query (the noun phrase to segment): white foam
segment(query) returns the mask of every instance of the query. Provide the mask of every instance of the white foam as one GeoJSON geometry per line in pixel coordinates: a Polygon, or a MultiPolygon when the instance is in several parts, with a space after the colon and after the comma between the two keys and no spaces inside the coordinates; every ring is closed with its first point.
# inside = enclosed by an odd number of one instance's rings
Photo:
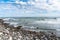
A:
{"type": "Polygon", "coordinates": [[[57,21],[60,21],[60,18],[57,18],[57,21]]]}
{"type": "Polygon", "coordinates": [[[11,18],[4,18],[3,20],[5,21],[6,19],[7,21],[11,18]]]}
{"type": "Polygon", "coordinates": [[[11,22],[10,25],[14,25],[12,26],[17,27],[18,25],[19,24],[15,22],[11,22]]]}
{"type": "Polygon", "coordinates": [[[14,21],[18,19],[10,18],[4,18],[3,20],[5,21],[14,20],[14,21]]]}
{"type": "Polygon", "coordinates": [[[19,23],[13,22],[11,22],[10,25],[17,25],[19,23]]]}
{"type": "Polygon", "coordinates": [[[4,23],[9,23],[11,22],[4,21],[4,23]]]}
{"type": "Polygon", "coordinates": [[[60,29],[56,29],[56,31],[60,31],[60,29]]]}
{"type": "Polygon", "coordinates": [[[34,29],[36,27],[33,26],[29,28],[33,29],[32,28],[34,29]]]}

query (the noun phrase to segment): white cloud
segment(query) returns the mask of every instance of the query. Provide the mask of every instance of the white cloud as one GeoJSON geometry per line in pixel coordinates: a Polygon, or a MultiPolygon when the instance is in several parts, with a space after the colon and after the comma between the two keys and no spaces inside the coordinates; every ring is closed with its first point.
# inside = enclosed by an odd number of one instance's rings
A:
{"type": "MultiPolygon", "coordinates": [[[[20,4],[20,5],[15,5],[22,8],[19,9],[16,7],[10,4],[9,5],[3,6],[0,5],[0,10],[7,10],[5,13],[7,13],[5,15],[7,15],[9,12],[10,16],[14,15],[14,16],[60,16],[59,13],[60,13],[60,1],[59,0],[49,0],[48,3],[46,1],[48,0],[35,0],[34,2],[33,0],[29,0],[28,2],[22,2],[21,0],[20,2],[16,1],[16,4],[20,4]],[[8,12],[8,11],[10,11],[8,12]],[[12,11],[13,10],[13,11],[12,11]],[[47,11],[47,12],[46,12],[47,11]],[[12,14],[13,13],[13,14],[12,14]]],[[[2,13],[4,14],[4,12],[2,12],[0,11],[2,13]]],[[[4,4],[5,5],[5,4],[4,4]]]]}
{"type": "MultiPolygon", "coordinates": [[[[31,1],[33,2],[30,4],[34,3],[34,6],[37,8],[45,9],[50,11],[51,10],[60,10],[60,1],[58,0],[50,0],[48,1],[50,2],[46,3],[47,0],[35,0],[35,2],[31,1]]],[[[31,2],[30,0],[29,2],[31,2]]]]}

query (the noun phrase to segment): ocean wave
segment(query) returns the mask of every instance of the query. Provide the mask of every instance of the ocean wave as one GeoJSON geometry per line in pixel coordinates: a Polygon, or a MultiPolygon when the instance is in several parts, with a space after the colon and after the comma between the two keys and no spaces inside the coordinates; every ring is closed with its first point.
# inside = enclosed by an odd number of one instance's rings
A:
{"type": "Polygon", "coordinates": [[[56,31],[60,31],[60,29],[56,29],[56,31]]]}
{"type": "Polygon", "coordinates": [[[13,25],[15,27],[19,26],[18,25],[18,23],[16,22],[3,22],[5,23],[9,23],[9,25],[13,25]]]}
{"type": "Polygon", "coordinates": [[[40,20],[33,22],[35,23],[39,23],[37,24],[42,23],[54,24],[60,24],[60,18],[56,18],[58,19],[50,19],[40,20]]]}
{"type": "Polygon", "coordinates": [[[14,18],[5,18],[2,20],[6,21],[10,21],[10,20],[14,21],[18,20],[14,18]]]}
{"type": "Polygon", "coordinates": [[[24,19],[22,18],[22,19],[21,18],[17,18],[17,19],[14,18],[5,18],[4,20],[7,20],[7,21],[5,21],[5,23],[10,23],[10,25],[14,25],[14,27],[17,27],[19,25],[23,26],[23,28],[27,28],[27,29],[35,29],[36,27],[39,27],[39,28],[44,28],[44,29],[60,29],[60,18],[56,18],[56,19],[44,19],[44,20],[40,20],[40,19],[36,20],[34,19],[34,21],[30,19],[24,19]],[[18,22],[15,22],[17,20],[18,22]],[[11,20],[13,20],[12,22],[11,20]],[[17,20],[17,19],[19,19],[17,20]],[[10,20],[10,21],[9,20],[10,20]],[[18,21],[19,20],[19,21],[18,21]]]}

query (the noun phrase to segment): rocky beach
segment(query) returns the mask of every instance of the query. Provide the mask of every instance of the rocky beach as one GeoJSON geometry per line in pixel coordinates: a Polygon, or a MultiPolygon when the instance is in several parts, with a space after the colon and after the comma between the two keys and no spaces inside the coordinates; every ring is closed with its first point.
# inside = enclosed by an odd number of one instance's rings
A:
{"type": "Polygon", "coordinates": [[[60,40],[60,37],[57,37],[55,33],[51,32],[50,33],[42,31],[36,32],[37,31],[27,30],[23,28],[22,27],[22,26],[13,27],[15,26],[13,25],[8,24],[10,23],[3,23],[6,22],[2,19],[0,19],[0,40],[60,40]]]}

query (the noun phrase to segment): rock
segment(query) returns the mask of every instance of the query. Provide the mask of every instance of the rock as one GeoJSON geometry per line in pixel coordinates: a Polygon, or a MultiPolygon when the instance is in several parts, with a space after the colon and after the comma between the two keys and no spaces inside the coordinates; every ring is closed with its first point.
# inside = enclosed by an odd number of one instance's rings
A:
{"type": "Polygon", "coordinates": [[[3,24],[4,22],[4,20],[2,19],[0,19],[0,23],[3,24]]]}
{"type": "Polygon", "coordinates": [[[17,26],[19,27],[15,27],[18,29],[19,29],[23,26],[17,26]]]}

